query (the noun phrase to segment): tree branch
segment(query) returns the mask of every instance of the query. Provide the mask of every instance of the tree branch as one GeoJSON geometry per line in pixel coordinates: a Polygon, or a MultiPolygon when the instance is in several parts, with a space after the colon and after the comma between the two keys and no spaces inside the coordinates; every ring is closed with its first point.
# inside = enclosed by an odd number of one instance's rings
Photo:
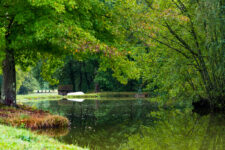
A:
{"type": "Polygon", "coordinates": [[[161,41],[157,39],[152,37],[153,36],[150,36],[148,37],[158,42],[159,43],[164,45],[170,48],[171,49],[172,49],[181,54],[188,59],[190,59],[190,57],[180,50],[171,46],[168,44],[161,41]]]}
{"type": "Polygon", "coordinates": [[[193,22],[191,17],[189,13],[188,12],[187,7],[184,5],[185,4],[180,1],[182,0],[178,0],[179,4],[179,5],[173,0],[172,0],[177,7],[179,10],[180,8],[180,11],[184,14],[185,12],[188,18],[189,18],[190,22],[191,33],[194,38],[195,42],[195,44],[198,50],[198,54],[201,55],[200,49],[199,48],[199,44],[196,31],[195,30],[193,22]]]}
{"type": "Polygon", "coordinates": [[[174,40],[170,39],[167,37],[160,35],[160,36],[166,40],[171,41],[171,42],[176,44],[180,46],[185,48],[182,44],[174,40]]]}
{"type": "Polygon", "coordinates": [[[172,1],[176,6],[177,8],[181,10],[182,8],[173,0],[172,1]]]}
{"type": "Polygon", "coordinates": [[[175,33],[167,22],[165,22],[167,28],[174,37],[181,43],[182,43],[183,46],[194,56],[198,56],[198,54],[194,52],[191,48],[179,35],[175,33]]]}

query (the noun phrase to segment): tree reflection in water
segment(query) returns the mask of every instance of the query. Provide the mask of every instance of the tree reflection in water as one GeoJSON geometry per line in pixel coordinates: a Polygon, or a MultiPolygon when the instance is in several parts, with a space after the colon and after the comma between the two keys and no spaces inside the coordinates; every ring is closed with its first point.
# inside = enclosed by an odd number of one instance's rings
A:
{"type": "Polygon", "coordinates": [[[163,110],[156,112],[152,112],[151,115],[160,119],[152,126],[143,126],[137,134],[133,135],[128,138],[128,142],[122,145],[120,149],[127,150],[129,149],[140,150],[146,149],[145,150],[225,150],[225,115],[221,114],[211,114],[207,116],[199,116],[198,114],[190,112],[191,111],[186,112],[182,112],[178,110],[174,110],[168,111],[163,110]]]}
{"type": "Polygon", "coordinates": [[[46,135],[50,137],[60,137],[64,136],[68,134],[70,130],[70,128],[48,128],[50,129],[46,129],[34,130],[34,132],[38,133],[36,134],[46,135]]]}
{"type": "MultiPolygon", "coordinates": [[[[192,113],[191,108],[187,108],[159,109],[156,104],[147,100],[118,100],[108,101],[86,100],[82,102],[75,102],[64,100],[59,101],[48,101],[32,103],[27,103],[30,105],[35,105],[36,107],[51,111],[53,113],[63,115],[69,118],[71,122],[71,128],[65,132],[57,131],[53,133],[53,129],[49,132],[51,136],[57,136],[57,132],[62,133],[61,136],[57,137],[60,141],[71,144],[77,144],[82,147],[89,147],[93,149],[107,150],[105,149],[116,150],[120,149],[125,150],[205,150],[224,150],[225,136],[225,116],[221,114],[219,115],[211,114],[207,116],[201,116],[195,113],[192,113]]],[[[43,133],[47,134],[48,130],[43,133]]]]}

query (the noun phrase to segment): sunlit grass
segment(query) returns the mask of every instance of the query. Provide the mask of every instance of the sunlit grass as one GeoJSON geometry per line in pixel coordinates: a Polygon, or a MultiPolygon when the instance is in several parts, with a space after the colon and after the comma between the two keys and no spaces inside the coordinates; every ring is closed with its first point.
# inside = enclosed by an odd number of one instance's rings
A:
{"type": "Polygon", "coordinates": [[[37,135],[31,132],[24,129],[19,129],[11,127],[6,126],[4,125],[0,125],[0,149],[3,150],[48,150],[82,150],[84,149],[74,145],[68,145],[61,143],[56,140],[53,139],[46,136],[43,136],[37,135]]]}
{"type": "Polygon", "coordinates": [[[37,99],[35,100],[46,99],[60,99],[64,97],[60,95],[59,95],[56,93],[43,93],[39,94],[35,94],[21,95],[17,95],[17,100],[30,100],[37,99]]]}

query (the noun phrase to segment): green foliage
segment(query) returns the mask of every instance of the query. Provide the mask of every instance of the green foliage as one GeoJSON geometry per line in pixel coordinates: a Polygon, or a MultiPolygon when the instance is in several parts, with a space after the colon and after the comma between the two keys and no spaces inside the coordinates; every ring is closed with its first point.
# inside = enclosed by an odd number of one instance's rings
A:
{"type": "MultiPolygon", "coordinates": [[[[45,81],[48,80],[44,78],[44,76],[45,78],[44,73],[42,77],[42,72],[44,72],[46,69],[47,71],[45,72],[49,72],[48,71],[47,68],[42,67],[43,62],[41,61],[40,61],[33,67],[32,67],[31,71],[30,71],[33,76],[37,81],[39,83],[40,89],[50,89],[49,83],[51,80],[48,82],[49,81],[45,81]]],[[[46,77],[50,77],[55,78],[52,76],[55,76],[51,74],[46,77]]],[[[55,69],[56,68],[51,68],[51,70],[55,69]]],[[[53,89],[56,87],[52,86],[53,89]]]]}
{"type": "Polygon", "coordinates": [[[40,70],[41,68],[40,72],[41,70],[40,74],[36,74],[37,77],[38,75],[42,77],[45,81],[48,81],[50,85],[55,85],[59,83],[59,80],[56,79],[55,76],[54,76],[57,70],[58,69],[62,67],[63,63],[64,62],[60,59],[57,59],[53,57],[49,57],[47,58],[43,61],[42,62],[40,68],[41,66],[40,70]]]}
{"type": "Polygon", "coordinates": [[[1,40],[0,45],[1,53],[2,51],[5,47],[5,43],[6,45],[5,40],[5,32],[6,32],[5,28],[1,27],[3,28],[0,28],[0,42],[1,40]]]}
{"type": "Polygon", "coordinates": [[[2,75],[0,75],[0,95],[1,97],[1,93],[2,81],[2,75]]]}
{"type": "Polygon", "coordinates": [[[114,63],[110,60],[105,60],[109,63],[109,68],[105,71],[100,71],[104,68],[100,67],[99,69],[99,62],[104,67],[108,66],[102,63],[98,56],[89,54],[91,55],[86,56],[79,60],[71,56],[66,56],[66,58],[62,60],[53,58],[52,59],[48,59],[44,62],[39,62],[36,67],[33,68],[33,74],[40,84],[45,81],[47,81],[53,85],[64,85],[68,84],[73,85],[74,91],[85,91],[83,92],[92,91],[96,88],[94,84],[99,84],[101,90],[106,91],[137,91],[137,81],[133,80],[129,80],[134,76],[138,76],[138,74],[130,74],[129,70],[130,68],[126,69],[126,62],[122,62],[114,63]],[[116,66],[117,71],[113,72],[111,68],[111,64],[116,66]],[[120,84],[125,81],[127,85],[120,84]],[[122,77],[120,76],[125,77],[118,81],[117,80],[122,77]],[[120,67],[119,64],[122,64],[123,67],[120,67]],[[118,75],[114,73],[118,71],[118,75]],[[126,77],[128,73],[129,77],[126,77]]]}
{"type": "Polygon", "coordinates": [[[20,91],[19,90],[25,79],[25,78],[28,74],[28,70],[26,71],[21,70],[21,68],[20,67],[16,67],[16,91],[20,91]]]}
{"type": "MultiPolygon", "coordinates": [[[[83,90],[87,91],[93,87],[93,81],[96,74],[96,83],[101,81],[110,88],[115,87],[111,82],[108,75],[108,70],[112,70],[112,76],[122,84],[129,84],[129,81],[139,80],[139,88],[144,88],[153,94],[167,97],[179,97],[182,99],[198,99],[200,98],[208,100],[213,107],[217,105],[224,105],[224,80],[224,47],[225,43],[224,30],[224,3],[220,0],[211,1],[209,0],[192,1],[188,0],[160,0],[156,1],[150,0],[109,0],[105,1],[93,0],[75,0],[71,1],[67,0],[27,0],[15,1],[1,0],[0,5],[0,62],[4,55],[1,50],[12,49],[15,54],[16,63],[24,70],[29,66],[33,65],[37,62],[40,62],[35,77],[40,83],[49,82],[49,84],[54,86],[60,83],[69,83],[74,85],[74,90],[83,90]],[[92,66],[87,60],[91,60],[96,59],[99,66],[92,66]],[[81,84],[86,80],[85,87],[81,84]],[[72,62],[77,64],[68,65],[72,62]],[[37,73],[41,74],[41,79],[37,73]],[[76,71],[71,73],[74,68],[76,71]]],[[[22,80],[22,75],[21,79],[17,79],[19,84],[22,80]]]]}
{"type": "Polygon", "coordinates": [[[28,74],[25,78],[23,82],[22,83],[22,84],[19,89],[18,93],[21,94],[27,94],[33,92],[35,90],[39,89],[39,84],[36,79],[31,75],[33,74],[28,74]]]}
{"type": "Polygon", "coordinates": [[[99,73],[98,71],[94,79],[94,82],[99,85],[99,88],[104,91],[113,91],[115,88],[116,90],[115,86],[117,82],[112,76],[112,71],[108,71],[102,72],[99,71],[99,73]]]}
{"type": "Polygon", "coordinates": [[[128,39],[132,47],[131,56],[139,67],[142,79],[144,84],[147,84],[148,90],[153,91],[159,94],[166,93],[171,97],[179,97],[183,99],[196,99],[199,97],[206,99],[214,106],[219,103],[224,104],[224,68],[224,38],[224,27],[222,27],[224,23],[224,4],[221,0],[213,1],[200,1],[199,3],[187,0],[181,1],[162,0],[158,1],[148,1],[142,3],[136,4],[135,1],[129,1],[127,7],[121,5],[119,13],[123,13],[128,7],[129,9],[126,14],[129,19],[122,18],[122,20],[130,20],[127,31],[128,39]],[[129,4],[133,4],[135,8],[130,8],[129,4]],[[135,9],[140,7],[139,11],[135,9]],[[135,13],[135,17],[131,15],[135,13]]]}
{"type": "Polygon", "coordinates": [[[92,91],[94,88],[94,84],[93,80],[95,75],[95,73],[98,68],[98,61],[94,56],[90,56],[90,58],[89,59],[77,60],[70,56],[67,56],[64,62],[64,66],[60,68],[57,72],[58,74],[57,76],[60,83],[62,85],[68,84],[73,85],[73,90],[76,91],[85,91],[83,92],[92,91]]]}
{"type": "MultiPolygon", "coordinates": [[[[1,1],[0,8],[1,8],[0,15],[1,25],[0,23],[1,31],[1,37],[4,36],[3,27],[5,27],[5,31],[10,30],[11,32],[9,36],[10,38],[10,42],[7,41],[8,46],[9,47],[15,50],[17,63],[24,67],[34,64],[41,56],[43,54],[47,55],[52,54],[55,56],[61,56],[66,53],[71,54],[77,49],[81,47],[86,41],[93,42],[97,42],[96,38],[92,35],[93,28],[88,29],[85,24],[90,21],[92,13],[89,13],[92,11],[91,4],[102,6],[100,2],[96,1],[73,1],[61,0],[54,2],[50,0],[42,1],[38,1],[1,1]],[[78,5],[75,3],[80,3],[83,5],[78,5]],[[86,13],[86,15],[80,15],[86,13]],[[13,23],[13,26],[10,25],[13,23]]],[[[5,42],[2,39],[1,42],[5,42]]]]}
{"type": "Polygon", "coordinates": [[[29,136],[21,136],[17,137],[24,141],[31,142],[31,137],[29,136]]]}
{"type": "MultiPolygon", "coordinates": [[[[5,43],[6,45],[5,40],[5,32],[6,32],[5,28],[1,27],[3,28],[0,27],[0,63],[1,65],[3,58],[4,60],[4,51],[3,51],[5,47],[5,43]]],[[[2,70],[0,65],[0,74],[2,74],[2,70]]]]}
{"type": "MultiPolygon", "coordinates": [[[[92,57],[94,55],[101,57],[100,64],[103,64],[101,68],[111,68],[114,72],[114,77],[118,79],[121,83],[126,84],[129,79],[137,79],[139,75],[134,62],[129,61],[126,57],[126,51],[123,45],[127,43],[125,34],[126,26],[121,26],[117,20],[123,16],[116,15],[115,12],[119,10],[119,3],[115,5],[118,10],[111,7],[106,3],[98,0],[90,0],[86,1],[76,0],[72,1],[64,0],[53,1],[49,0],[40,1],[36,0],[9,1],[3,0],[0,4],[0,19],[1,37],[7,38],[1,42],[6,43],[5,48],[14,50],[15,56],[16,64],[20,65],[21,69],[25,70],[28,66],[35,65],[38,61],[42,62],[41,74],[44,80],[47,80],[51,85],[55,85],[60,82],[56,78],[56,73],[63,64],[62,60],[63,60],[69,55],[73,55],[77,60],[81,60],[92,57]],[[126,67],[128,65],[131,67],[126,67]]],[[[128,5],[129,9],[133,7],[127,2],[122,5],[128,5]]],[[[22,79],[18,79],[18,83],[21,83],[22,79]]],[[[122,23],[125,25],[126,22],[122,23]]]]}
{"type": "Polygon", "coordinates": [[[109,69],[108,70],[104,72],[102,71],[98,71],[94,79],[94,82],[99,85],[100,89],[100,90],[105,91],[116,91],[120,92],[125,91],[138,91],[139,84],[138,83],[136,80],[128,80],[127,84],[125,84],[125,85],[119,82],[116,77],[113,77],[113,71],[109,69]]]}
{"type": "Polygon", "coordinates": [[[119,82],[123,84],[127,84],[129,79],[135,79],[137,80],[140,76],[140,71],[138,67],[137,66],[136,62],[132,61],[131,61],[125,56],[120,56],[120,54],[117,54],[118,56],[113,57],[109,59],[110,58],[105,57],[101,57],[100,65],[99,70],[100,71],[107,71],[108,68],[111,68],[113,72],[113,77],[115,77],[119,82]]]}

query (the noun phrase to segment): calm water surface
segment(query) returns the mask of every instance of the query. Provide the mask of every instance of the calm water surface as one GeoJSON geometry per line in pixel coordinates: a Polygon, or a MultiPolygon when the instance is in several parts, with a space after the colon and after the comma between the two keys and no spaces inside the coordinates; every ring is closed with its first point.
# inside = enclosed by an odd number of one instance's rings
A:
{"type": "Polygon", "coordinates": [[[77,101],[61,100],[49,101],[29,102],[25,104],[35,106],[41,109],[48,110],[53,113],[65,116],[71,121],[71,127],[64,129],[58,129],[40,130],[39,133],[48,135],[57,138],[59,141],[70,144],[76,144],[82,147],[88,147],[92,149],[105,150],[116,150],[120,149],[125,150],[225,150],[225,115],[220,114],[215,115],[211,114],[205,116],[201,116],[195,113],[192,113],[191,108],[172,108],[162,109],[158,108],[156,103],[153,103],[147,100],[98,100],[87,100],[76,102],[77,101]]]}

